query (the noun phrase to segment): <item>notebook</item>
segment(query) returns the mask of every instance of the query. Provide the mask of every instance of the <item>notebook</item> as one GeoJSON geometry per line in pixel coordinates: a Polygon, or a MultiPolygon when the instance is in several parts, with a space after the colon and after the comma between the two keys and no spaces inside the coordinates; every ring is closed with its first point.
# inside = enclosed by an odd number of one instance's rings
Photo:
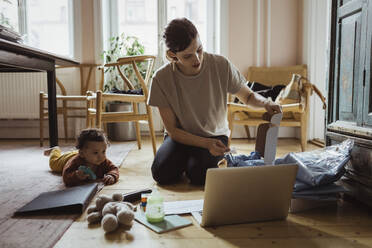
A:
{"type": "Polygon", "coordinates": [[[274,165],[243,167],[237,167],[210,169],[207,172],[204,197],[203,208],[202,212],[197,211],[192,213],[193,217],[199,222],[202,227],[210,226],[272,220],[283,219],[287,218],[292,192],[298,167],[295,163],[285,165],[274,165]]]}
{"type": "Polygon", "coordinates": [[[164,217],[164,221],[163,222],[155,223],[151,223],[147,221],[145,214],[141,211],[137,211],[135,214],[135,220],[149,228],[157,233],[161,233],[173,230],[184,227],[190,225],[191,225],[191,221],[185,218],[178,215],[168,215],[164,217]]]}
{"type": "Polygon", "coordinates": [[[66,213],[70,214],[77,213],[81,214],[85,209],[94,195],[97,191],[98,187],[98,183],[92,183],[68,188],[62,190],[47,192],[41,194],[30,202],[16,211],[14,214],[19,215],[47,213],[51,214],[66,213]]]}

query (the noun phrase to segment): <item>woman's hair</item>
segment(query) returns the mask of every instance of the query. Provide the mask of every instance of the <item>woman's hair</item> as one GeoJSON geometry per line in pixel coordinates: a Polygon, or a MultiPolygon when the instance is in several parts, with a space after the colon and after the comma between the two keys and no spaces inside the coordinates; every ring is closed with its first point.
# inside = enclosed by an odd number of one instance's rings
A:
{"type": "Polygon", "coordinates": [[[85,129],[81,131],[81,132],[77,138],[76,148],[78,149],[82,149],[87,143],[88,142],[92,141],[99,142],[104,142],[107,144],[109,144],[108,140],[105,134],[102,130],[94,128],[88,128],[90,129],[85,129]]]}
{"type": "Polygon", "coordinates": [[[180,18],[178,19],[173,19],[166,27],[163,36],[166,45],[169,50],[174,53],[182,51],[186,49],[191,43],[194,38],[198,35],[198,31],[192,22],[185,18],[180,18]]]}

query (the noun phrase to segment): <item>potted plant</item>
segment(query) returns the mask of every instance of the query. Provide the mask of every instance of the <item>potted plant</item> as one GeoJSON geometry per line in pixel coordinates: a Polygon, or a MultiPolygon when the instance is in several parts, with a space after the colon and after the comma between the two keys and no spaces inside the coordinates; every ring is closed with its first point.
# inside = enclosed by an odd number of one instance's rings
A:
{"type": "MultiPolygon", "coordinates": [[[[0,25],[1,25],[6,28],[8,28],[12,30],[15,30],[15,28],[11,25],[10,20],[3,12],[0,12],[0,25]]],[[[7,4],[12,5],[12,2],[8,0],[2,0],[2,2],[7,4]]]]}
{"type": "MultiPolygon", "coordinates": [[[[109,49],[103,51],[102,55],[105,63],[112,63],[116,62],[118,58],[126,56],[140,55],[144,54],[145,49],[136,36],[125,36],[123,32],[121,35],[112,37],[110,39],[110,44],[109,49]]],[[[108,130],[107,130],[109,138],[116,141],[122,141],[135,140],[136,138],[135,127],[134,122],[129,122],[125,123],[109,123],[107,126],[108,130]]],[[[116,68],[114,67],[107,67],[104,72],[105,74],[105,80],[103,88],[103,92],[119,93],[123,93],[129,90],[120,76],[116,68]]],[[[106,106],[107,110],[112,112],[117,111],[131,111],[132,107],[131,103],[115,102],[109,102],[106,106]]],[[[142,90],[138,81],[134,74],[133,68],[129,67],[122,67],[122,71],[129,79],[140,95],[142,90]]],[[[141,74],[145,75],[145,66],[138,62],[137,66],[141,74]]]]}
{"type": "MultiPolygon", "coordinates": [[[[120,36],[115,36],[110,38],[110,48],[102,53],[103,58],[105,63],[114,63],[118,58],[126,56],[143,55],[145,50],[144,46],[140,43],[137,37],[133,36],[125,36],[123,32],[120,36]]],[[[129,90],[124,83],[115,67],[109,67],[105,69],[105,73],[104,92],[113,92],[129,90]]],[[[134,77],[134,73],[133,68],[129,67],[122,68],[123,72],[131,81],[135,83],[134,86],[137,89],[141,88],[138,81],[136,77],[134,77]]],[[[137,63],[137,67],[142,75],[145,75],[145,71],[146,69],[142,63],[137,63]]]]}

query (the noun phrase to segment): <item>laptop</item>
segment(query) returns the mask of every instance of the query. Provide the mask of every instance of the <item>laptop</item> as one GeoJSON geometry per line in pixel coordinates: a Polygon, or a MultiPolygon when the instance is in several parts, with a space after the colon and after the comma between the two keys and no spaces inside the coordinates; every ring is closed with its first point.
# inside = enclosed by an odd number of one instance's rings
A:
{"type": "Polygon", "coordinates": [[[287,218],[292,193],[298,167],[295,163],[285,165],[273,165],[208,169],[206,179],[204,197],[203,210],[198,212],[192,212],[193,217],[204,227],[231,224],[273,220],[283,219],[287,218]]]}

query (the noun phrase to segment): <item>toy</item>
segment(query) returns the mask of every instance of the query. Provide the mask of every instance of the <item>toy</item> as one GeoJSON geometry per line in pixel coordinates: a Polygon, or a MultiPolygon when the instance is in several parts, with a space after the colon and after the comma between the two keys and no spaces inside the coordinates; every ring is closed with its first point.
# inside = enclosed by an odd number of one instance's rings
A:
{"type": "Polygon", "coordinates": [[[117,193],[111,197],[104,195],[100,195],[96,200],[96,204],[88,208],[87,211],[88,213],[87,220],[89,224],[96,223],[101,221],[101,225],[105,232],[111,232],[117,229],[120,224],[121,224],[130,228],[132,226],[134,217],[135,206],[128,202],[122,202],[123,198],[123,194],[117,193]]]}
{"type": "Polygon", "coordinates": [[[80,170],[84,172],[84,173],[88,175],[90,180],[96,180],[97,178],[95,174],[91,169],[90,167],[84,166],[82,165],[78,167],[78,170],[80,170]]]}

